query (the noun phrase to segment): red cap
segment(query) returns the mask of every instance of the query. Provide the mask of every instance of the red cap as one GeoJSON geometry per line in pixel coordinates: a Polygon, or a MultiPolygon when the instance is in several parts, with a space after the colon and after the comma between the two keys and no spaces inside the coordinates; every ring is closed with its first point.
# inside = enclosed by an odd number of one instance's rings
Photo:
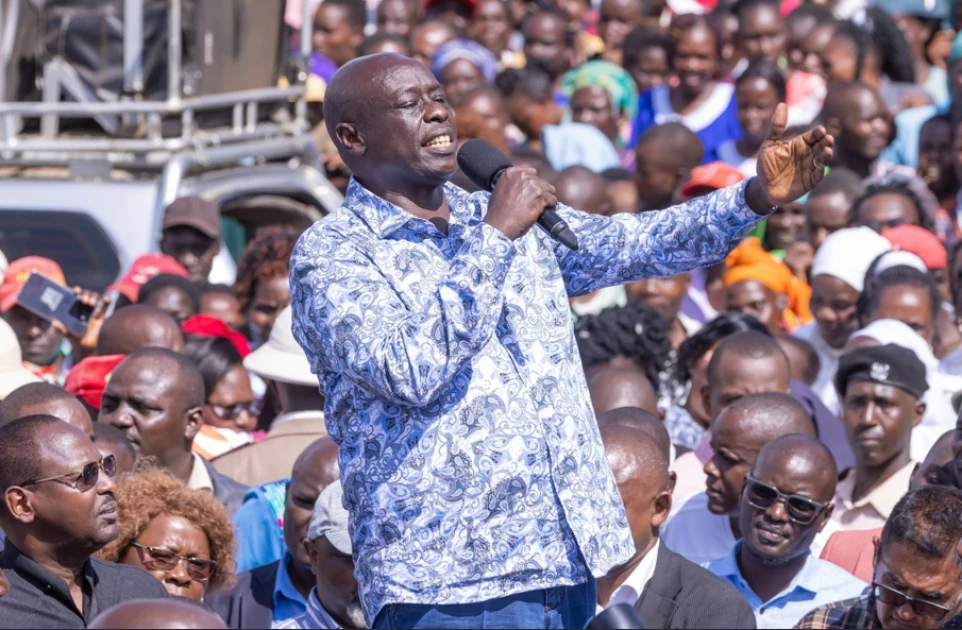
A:
{"type": "Polygon", "coordinates": [[[680,192],[683,198],[688,199],[700,192],[705,192],[705,188],[711,191],[722,189],[745,180],[745,175],[735,167],[725,163],[716,161],[702,166],[697,167],[692,170],[690,179],[682,188],[680,192]]]}
{"type": "Polygon", "coordinates": [[[0,285],[0,311],[7,312],[15,306],[20,291],[32,272],[36,272],[54,282],[66,286],[66,281],[61,267],[51,259],[37,256],[28,256],[11,262],[4,273],[2,285],[0,285]]]}
{"type": "Polygon", "coordinates": [[[112,372],[124,359],[126,355],[106,355],[85,358],[74,366],[68,373],[66,377],[64,387],[66,391],[81,399],[91,407],[100,410],[103,393],[112,372]]]}
{"type": "Polygon", "coordinates": [[[933,234],[919,226],[906,224],[886,231],[884,236],[892,245],[895,250],[907,251],[920,257],[928,270],[947,268],[947,255],[945,247],[941,241],[933,234]]]}
{"type": "Polygon", "coordinates": [[[132,302],[137,303],[140,287],[154,277],[160,274],[171,274],[186,278],[190,276],[185,268],[172,257],[160,254],[148,254],[139,257],[133,261],[129,270],[120,280],[108,287],[108,291],[116,290],[132,302]]]}
{"type": "Polygon", "coordinates": [[[208,337],[220,337],[225,338],[232,342],[242,358],[246,358],[251,352],[247,339],[240,333],[231,329],[220,319],[205,315],[196,315],[184,321],[181,327],[184,334],[208,337]]]}

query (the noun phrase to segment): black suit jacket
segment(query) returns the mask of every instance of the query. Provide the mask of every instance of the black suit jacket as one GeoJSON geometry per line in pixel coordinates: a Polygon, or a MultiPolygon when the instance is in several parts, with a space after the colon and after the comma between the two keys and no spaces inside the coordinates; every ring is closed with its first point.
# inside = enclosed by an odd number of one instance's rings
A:
{"type": "Polygon", "coordinates": [[[273,597],[275,582],[281,561],[275,562],[238,575],[235,584],[229,591],[208,593],[205,602],[213,608],[231,630],[271,629],[274,601],[273,597]]]}
{"type": "Polygon", "coordinates": [[[249,487],[240,483],[233,479],[219,472],[208,460],[201,458],[202,461],[211,479],[213,488],[212,493],[215,498],[227,507],[229,513],[232,517],[237,510],[243,503],[244,496],[249,489],[249,487]]]}
{"type": "Polygon", "coordinates": [[[732,586],[703,568],[687,560],[668,549],[662,540],[660,545],[654,573],[634,607],[646,627],[663,629],[712,628],[753,629],[757,626],[754,615],[748,603],[732,586]]]}

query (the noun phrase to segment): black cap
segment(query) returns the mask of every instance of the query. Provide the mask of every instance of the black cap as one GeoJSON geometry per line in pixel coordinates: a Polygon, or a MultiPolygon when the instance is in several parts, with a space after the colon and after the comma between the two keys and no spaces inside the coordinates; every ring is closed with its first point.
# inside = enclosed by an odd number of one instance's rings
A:
{"type": "Polygon", "coordinates": [[[900,388],[920,399],[928,389],[926,378],[926,367],[912,350],[892,343],[884,345],[859,348],[843,355],[840,359],[835,381],[835,385],[840,397],[844,397],[850,381],[855,380],[874,382],[900,388]]]}

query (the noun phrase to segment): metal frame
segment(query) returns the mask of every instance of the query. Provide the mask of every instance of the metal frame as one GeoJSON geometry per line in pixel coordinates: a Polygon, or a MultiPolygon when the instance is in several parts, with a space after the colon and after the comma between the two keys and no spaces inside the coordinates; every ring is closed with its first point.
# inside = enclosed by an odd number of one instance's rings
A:
{"type": "MultiPolygon", "coordinates": [[[[301,155],[308,125],[306,119],[305,83],[311,48],[312,23],[309,2],[305,2],[301,49],[302,58],[296,84],[286,88],[272,87],[187,98],[182,96],[181,26],[184,0],[170,0],[168,51],[168,95],[165,101],[145,101],[136,99],[143,91],[143,0],[124,0],[124,85],[130,95],[119,102],[103,102],[86,87],[69,65],[57,57],[45,65],[43,98],[42,102],[0,102],[0,165],[23,166],[67,165],[72,161],[97,159],[119,167],[131,166],[163,168],[165,180],[170,164],[186,153],[192,155],[191,162],[208,165],[221,162],[225,148],[234,159],[248,157],[268,157],[259,151],[269,145],[276,160],[301,155]],[[104,136],[72,136],[61,133],[60,122],[64,117],[93,119],[105,130],[104,136]],[[231,124],[227,127],[203,129],[196,124],[196,114],[215,110],[231,110],[231,124]],[[295,115],[275,122],[263,122],[258,119],[265,106],[288,104],[294,101],[295,115]],[[181,129],[177,137],[164,136],[161,125],[164,118],[180,117],[181,129]],[[136,125],[142,132],[138,138],[113,138],[121,123],[129,126],[136,125]],[[40,119],[40,134],[22,134],[23,119],[40,119]],[[77,102],[60,102],[62,90],[68,92],[77,102]],[[286,152],[277,150],[281,146],[287,147],[286,152]]],[[[0,32],[14,28],[17,11],[13,9],[8,16],[0,15],[0,32]]],[[[0,66],[6,66],[9,58],[0,56],[0,66]]]]}

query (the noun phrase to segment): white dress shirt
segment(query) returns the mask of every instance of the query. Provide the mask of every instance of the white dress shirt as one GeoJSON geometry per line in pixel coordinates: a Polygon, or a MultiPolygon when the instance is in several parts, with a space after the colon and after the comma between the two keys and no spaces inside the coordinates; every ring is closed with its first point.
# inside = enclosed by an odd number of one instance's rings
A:
{"type": "Polygon", "coordinates": [[[597,612],[619,604],[626,604],[633,606],[637,602],[654,573],[661,541],[657,539],[655,544],[625,580],[611,595],[607,604],[603,606],[598,603],[597,612]]]}

